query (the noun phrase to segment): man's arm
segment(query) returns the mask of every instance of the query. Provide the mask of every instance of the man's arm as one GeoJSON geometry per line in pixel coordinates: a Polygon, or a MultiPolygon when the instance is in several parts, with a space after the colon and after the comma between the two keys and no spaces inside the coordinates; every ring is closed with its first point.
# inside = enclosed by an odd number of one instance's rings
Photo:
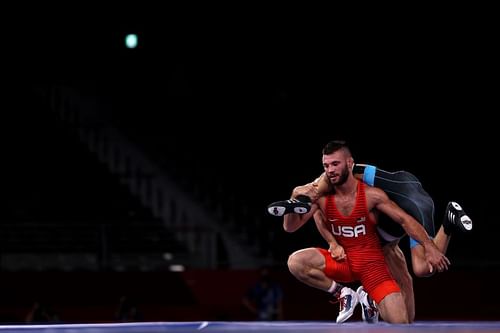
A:
{"type": "Polygon", "coordinates": [[[339,245],[331,231],[327,226],[325,222],[325,216],[321,210],[317,210],[314,216],[314,220],[317,228],[319,232],[323,238],[329,245],[329,251],[331,255],[334,260],[341,260],[345,259],[346,255],[345,256],[344,248],[340,245],[339,245]]]}
{"type": "Polygon", "coordinates": [[[447,269],[450,263],[448,259],[435,245],[422,225],[395,203],[394,201],[390,200],[386,193],[381,189],[373,187],[367,187],[366,190],[368,200],[371,200],[373,207],[390,217],[394,221],[400,224],[409,236],[419,242],[424,247],[427,261],[431,265],[430,270],[432,273],[432,267],[436,268],[440,271],[447,269]]]}

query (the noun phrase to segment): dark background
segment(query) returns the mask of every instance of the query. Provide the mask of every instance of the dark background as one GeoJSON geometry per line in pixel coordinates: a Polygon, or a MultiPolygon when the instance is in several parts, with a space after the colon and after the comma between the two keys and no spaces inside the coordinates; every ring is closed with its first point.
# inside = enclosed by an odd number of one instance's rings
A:
{"type": "MultiPolygon", "coordinates": [[[[287,198],[294,186],[310,181],[322,172],[321,149],[331,139],[347,139],[357,162],[373,164],[388,170],[404,169],[417,175],[436,202],[437,226],[449,199],[460,202],[474,221],[474,229],[469,235],[456,235],[447,253],[459,272],[478,272],[471,284],[491,284],[490,273],[498,273],[499,263],[495,241],[499,230],[496,220],[496,186],[497,101],[495,87],[498,68],[490,21],[472,14],[468,16],[439,15],[417,19],[406,16],[373,18],[369,21],[351,19],[339,14],[328,17],[276,11],[242,9],[210,8],[183,9],[168,7],[160,12],[148,11],[145,5],[124,11],[112,11],[86,7],[63,9],[64,15],[37,15],[36,11],[11,25],[4,43],[3,107],[4,129],[2,136],[7,183],[4,195],[31,196],[30,173],[51,168],[40,164],[45,155],[32,142],[40,139],[39,115],[32,106],[41,103],[31,89],[38,86],[66,86],[97,97],[107,105],[105,118],[150,152],[159,155],[166,151],[190,166],[183,175],[194,181],[218,180],[236,200],[232,205],[247,204],[253,214],[269,223],[272,231],[280,230],[281,221],[266,215],[265,208],[270,202],[287,198]],[[130,32],[139,33],[138,49],[124,49],[123,36],[130,32]]],[[[286,253],[310,244],[314,229],[291,235],[277,233],[276,239],[284,248],[277,258],[286,261],[286,253]]],[[[52,175],[50,181],[54,186],[67,180],[52,175]]],[[[467,281],[460,281],[455,292],[462,293],[467,281]]]]}

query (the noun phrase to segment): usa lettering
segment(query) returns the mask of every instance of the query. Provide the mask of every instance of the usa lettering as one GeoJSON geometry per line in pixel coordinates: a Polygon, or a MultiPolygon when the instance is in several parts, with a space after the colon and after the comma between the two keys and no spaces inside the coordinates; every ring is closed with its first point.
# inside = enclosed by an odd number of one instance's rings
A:
{"type": "Polygon", "coordinates": [[[356,225],[355,227],[349,226],[338,226],[332,225],[332,233],[336,236],[351,237],[349,238],[356,237],[357,237],[361,235],[366,235],[366,230],[365,225],[361,224],[363,225],[356,225]]]}

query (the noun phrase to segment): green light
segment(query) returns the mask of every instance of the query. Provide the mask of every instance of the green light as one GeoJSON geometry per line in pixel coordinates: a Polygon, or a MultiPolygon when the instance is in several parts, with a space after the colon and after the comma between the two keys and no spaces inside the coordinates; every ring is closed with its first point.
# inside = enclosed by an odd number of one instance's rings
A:
{"type": "Polygon", "coordinates": [[[125,44],[127,48],[136,48],[138,44],[138,36],[135,34],[128,34],[125,38],[125,44]]]}

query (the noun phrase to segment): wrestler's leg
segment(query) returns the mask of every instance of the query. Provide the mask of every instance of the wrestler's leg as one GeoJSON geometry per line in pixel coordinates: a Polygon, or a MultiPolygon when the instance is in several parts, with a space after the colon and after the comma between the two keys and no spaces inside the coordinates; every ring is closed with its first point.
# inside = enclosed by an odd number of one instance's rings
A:
{"type": "MultiPolygon", "coordinates": [[[[388,193],[389,197],[420,223],[425,229],[429,237],[433,238],[436,244],[444,255],[448,245],[449,239],[441,229],[436,235],[434,225],[434,203],[432,198],[423,188],[421,184],[415,176],[406,171],[388,172],[377,168],[374,177],[375,186],[378,186],[388,193]]],[[[411,254],[413,271],[416,276],[421,277],[430,276],[432,273],[426,260],[424,250],[422,246],[414,240],[410,239],[411,254]]],[[[391,230],[390,234],[396,234],[396,230],[391,230]]],[[[387,228],[387,226],[380,225],[382,229],[387,228]]]]}
{"type": "Polygon", "coordinates": [[[306,201],[304,199],[300,199],[300,197],[305,196],[309,197],[309,198],[311,202],[315,202],[324,192],[323,191],[320,195],[319,190],[324,191],[323,186],[324,186],[323,182],[319,181],[319,183],[318,179],[313,182],[309,183],[295,187],[292,193],[292,198],[296,198],[302,201],[306,201]]]}
{"type": "Polygon", "coordinates": [[[414,274],[418,277],[427,277],[431,276],[435,273],[434,271],[430,272],[429,265],[425,258],[425,250],[420,244],[416,244],[411,247],[411,252],[412,266],[414,274]]]}
{"type": "MultiPolygon", "coordinates": [[[[425,254],[424,247],[412,240],[409,242],[414,244],[411,245],[411,251],[412,265],[414,274],[418,277],[429,277],[435,274],[437,271],[431,269],[426,259],[425,254]]],[[[445,234],[440,230],[437,235],[438,239],[433,240],[442,253],[445,254],[449,243],[450,237],[445,234]]],[[[443,272],[441,270],[437,272],[443,272]]]]}
{"type": "Polygon", "coordinates": [[[332,285],[333,280],[327,277],[324,272],[326,265],[324,256],[315,248],[308,248],[306,249],[298,250],[289,256],[288,261],[288,266],[289,270],[298,280],[307,285],[327,292],[332,285]]]}
{"type": "Polygon", "coordinates": [[[408,270],[406,259],[398,244],[400,241],[394,241],[383,246],[383,250],[386,262],[389,268],[391,274],[401,288],[401,292],[406,306],[409,322],[413,322],[415,317],[415,304],[413,286],[413,280],[408,270]]]}
{"type": "MultiPolygon", "coordinates": [[[[331,191],[332,188],[329,180],[325,173],[323,173],[313,181],[309,183],[295,187],[292,193],[292,198],[296,198],[303,195],[308,196],[313,203],[320,197],[331,191]]],[[[356,178],[363,181],[363,174],[364,170],[367,165],[361,164],[354,164],[353,167],[353,172],[356,178]]],[[[368,185],[373,185],[372,183],[368,185]]]]}
{"type": "Polygon", "coordinates": [[[317,190],[318,184],[313,182],[295,187],[291,195],[291,199],[278,201],[271,203],[267,208],[269,214],[276,216],[282,216],[289,213],[304,214],[308,213],[310,210],[313,202],[317,200],[319,196],[317,190]]]}
{"type": "Polygon", "coordinates": [[[292,193],[292,198],[296,198],[303,195],[308,196],[313,203],[320,197],[329,192],[331,188],[330,182],[323,172],[320,176],[313,181],[304,185],[299,186],[295,187],[292,193]]]}
{"type": "MultiPolygon", "coordinates": [[[[472,221],[457,202],[449,202],[444,215],[442,224],[433,240],[438,249],[445,255],[453,232],[467,232],[472,230],[472,221]]],[[[425,252],[422,246],[410,238],[410,242],[412,257],[412,262],[414,273],[418,276],[431,276],[434,272],[429,272],[429,267],[425,259],[425,252]]]]}
{"type": "Polygon", "coordinates": [[[405,324],[409,323],[408,316],[404,304],[404,300],[401,292],[393,292],[383,298],[378,304],[378,308],[382,317],[385,321],[389,323],[400,324],[405,324]]]}
{"type": "MultiPolygon", "coordinates": [[[[271,203],[267,208],[270,214],[276,216],[282,216],[291,213],[304,214],[310,211],[311,203],[313,203],[321,196],[331,191],[331,186],[330,182],[324,173],[313,181],[304,185],[296,186],[292,192],[291,199],[287,200],[282,200],[271,203]]],[[[363,176],[362,174],[354,174],[358,179],[362,180],[363,176]]]]}
{"type": "Polygon", "coordinates": [[[359,275],[360,281],[366,291],[369,295],[376,303],[381,317],[386,321],[392,323],[407,323],[409,322],[406,304],[401,292],[401,288],[393,277],[385,260],[381,258],[381,260],[373,260],[365,263],[363,269],[359,270],[359,275]]]}
{"type": "Polygon", "coordinates": [[[446,254],[447,250],[451,237],[451,235],[447,235],[444,230],[444,226],[441,226],[438,231],[434,239],[433,240],[435,244],[438,248],[443,254],[446,254]]]}
{"type": "Polygon", "coordinates": [[[465,232],[472,230],[472,221],[459,204],[455,202],[449,202],[445,211],[442,224],[437,233],[434,239],[434,243],[443,254],[445,254],[447,250],[451,236],[454,231],[465,232]]]}
{"type": "Polygon", "coordinates": [[[342,323],[351,317],[359,300],[357,293],[349,287],[344,286],[336,281],[349,282],[354,280],[349,266],[345,261],[341,263],[334,261],[326,250],[314,248],[307,248],[293,253],[288,260],[288,266],[291,273],[301,282],[312,287],[329,292],[340,304],[339,313],[336,320],[337,323],[342,323]]]}
{"type": "Polygon", "coordinates": [[[323,174],[312,183],[316,186],[316,193],[318,197],[327,193],[331,191],[331,185],[329,180],[326,176],[324,172],[323,174]]]}

